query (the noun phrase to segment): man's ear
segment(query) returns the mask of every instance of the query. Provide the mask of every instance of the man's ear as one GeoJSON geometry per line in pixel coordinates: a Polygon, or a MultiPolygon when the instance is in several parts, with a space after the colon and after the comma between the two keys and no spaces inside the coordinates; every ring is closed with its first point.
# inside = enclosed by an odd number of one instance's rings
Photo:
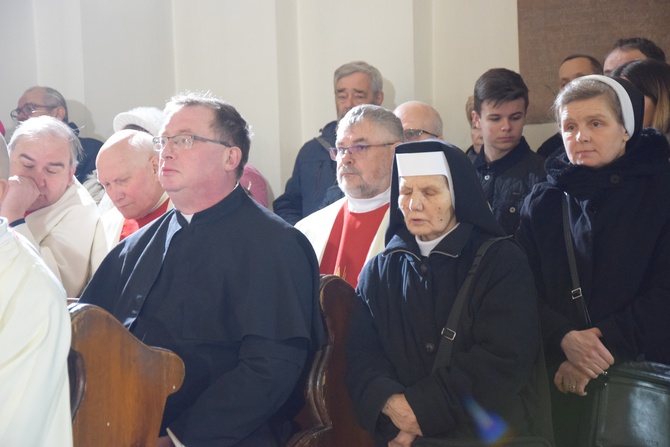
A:
{"type": "Polygon", "coordinates": [[[61,121],[63,121],[66,115],[66,111],[64,107],[60,106],[58,106],[53,110],[53,114],[52,116],[60,120],[61,121]]]}
{"type": "Polygon", "coordinates": [[[381,91],[376,93],[374,100],[374,105],[376,105],[381,106],[383,102],[384,97],[384,93],[385,92],[381,91]]]}
{"type": "Polygon", "coordinates": [[[480,118],[478,114],[474,109],[471,113],[472,121],[475,125],[476,128],[481,128],[480,123],[480,118]]]}
{"type": "Polygon", "coordinates": [[[227,171],[235,171],[239,165],[241,161],[242,155],[241,149],[235,146],[230,148],[225,156],[224,165],[224,169],[227,171]]]}
{"type": "Polygon", "coordinates": [[[70,173],[69,181],[68,182],[68,186],[72,185],[74,181],[75,177],[74,177],[76,170],[76,166],[75,166],[71,168],[70,173]]]}
{"type": "Polygon", "coordinates": [[[158,175],[159,165],[159,156],[156,154],[151,157],[149,161],[151,165],[153,173],[156,175],[158,175]]]}

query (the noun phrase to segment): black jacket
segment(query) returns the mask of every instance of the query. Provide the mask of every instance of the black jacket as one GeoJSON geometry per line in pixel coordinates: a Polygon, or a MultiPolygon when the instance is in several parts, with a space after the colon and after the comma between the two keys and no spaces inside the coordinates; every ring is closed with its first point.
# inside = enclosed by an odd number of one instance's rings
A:
{"type": "Polygon", "coordinates": [[[525,197],[535,184],[545,180],[544,159],[533,152],[523,136],[520,143],[502,158],[491,163],[486,163],[484,146],[473,162],[485,197],[491,206],[494,216],[508,235],[514,235],[519,225],[519,213],[525,197]]]}
{"type": "MultiPolygon", "coordinates": [[[[442,331],[458,291],[466,277],[477,250],[484,240],[504,234],[489,210],[468,157],[457,148],[434,141],[401,144],[395,152],[430,152],[444,149],[452,178],[458,225],[440,241],[427,258],[422,256],[415,238],[406,228],[398,207],[392,207],[385,250],[366,265],[361,273],[357,291],[361,299],[354,311],[347,347],[347,380],[358,420],[365,429],[373,433],[378,445],[383,445],[398,434],[398,430],[380,410],[392,394],[403,393],[415,414],[424,436],[477,439],[477,430],[467,408],[468,402],[474,400],[487,411],[502,417],[519,435],[534,432],[534,416],[548,413],[548,409],[539,409],[534,371],[540,344],[540,332],[533,278],[524,253],[516,243],[507,240],[494,244],[484,258],[474,281],[476,285],[460,319],[450,366],[431,372],[442,331]]],[[[394,163],[391,203],[397,203],[398,193],[397,167],[394,163]]]]}
{"type": "Polygon", "coordinates": [[[570,164],[564,151],[555,153],[547,161],[548,182],[537,185],[523,204],[518,240],[525,248],[535,275],[539,298],[544,339],[548,343],[547,360],[555,367],[566,359],[559,346],[563,336],[572,329],[584,329],[575,304],[570,300],[571,281],[563,235],[561,202],[567,193],[569,200],[569,215],[580,281],[593,324],[602,331],[604,343],[618,362],[643,357],[649,360],[670,363],[670,250],[670,148],[666,139],[654,129],[645,129],[636,145],[610,164],[598,169],[570,164]]]}
{"type": "MultiPolygon", "coordinates": [[[[273,211],[289,223],[293,225],[306,216],[322,208],[326,192],[331,186],[336,185],[336,162],[331,159],[328,151],[317,138],[313,138],[304,144],[297,156],[291,178],[287,181],[284,193],[273,202],[273,211]]],[[[331,147],[335,146],[337,121],[333,121],[327,124],[323,129],[320,137],[331,147]]]]}

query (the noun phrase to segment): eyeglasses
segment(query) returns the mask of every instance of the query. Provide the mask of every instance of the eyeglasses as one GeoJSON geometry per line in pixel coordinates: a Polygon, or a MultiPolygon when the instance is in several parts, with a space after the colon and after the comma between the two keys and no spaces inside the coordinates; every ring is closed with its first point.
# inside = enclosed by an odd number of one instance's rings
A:
{"type": "Polygon", "coordinates": [[[362,155],[366,153],[368,148],[373,147],[385,147],[397,144],[394,142],[391,143],[379,144],[362,145],[358,145],[347,147],[335,147],[329,149],[330,155],[332,160],[336,160],[344,156],[345,152],[349,152],[353,157],[362,155]]]}
{"type": "Polygon", "coordinates": [[[39,109],[46,109],[51,110],[56,108],[59,106],[40,105],[38,104],[28,103],[23,106],[11,111],[10,115],[12,119],[17,120],[21,114],[28,117],[33,114],[39,109]]]}
{"type": "Polygon", "coordinates": [[[229,148],[233,146],[223,141],[206,138],[194,135],[179,134],[174,136],[157,136],[152,139],[155,152],[162,152],[167,145],[169,140],[172,139],[174,147],[178,149],[191,149],[195,141],[209,142],[222,145],[229,148]]]}
{"type": "Polygon", "coordinates": [[[404,135],[406,141],[413,141],[418,140],[421,136],[424,133],[431,136],[435,138],[439,138],[439,136],[422,129],[418,129],[410,128],[403,131],[404,135]]]}

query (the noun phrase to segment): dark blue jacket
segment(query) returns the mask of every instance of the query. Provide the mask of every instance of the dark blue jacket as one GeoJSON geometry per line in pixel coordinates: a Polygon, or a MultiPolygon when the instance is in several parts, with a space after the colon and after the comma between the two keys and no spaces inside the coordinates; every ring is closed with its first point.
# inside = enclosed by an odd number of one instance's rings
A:
{"type": "Polygon", "coordinates": [[[521,207],[525,198],[535,184],[545,180],[544,159],[531,150],[523,136],[520,143],[502,158],[490,163],[486,163],[484,146],[473,162],[485,196],[491,207],[496,219],[508,235],[514,235],[519,225],[519,215],[521,207]]]}
{"type": "MultiPolygon", "coordinates": [[[[306,216],[322,208],[327,189],[336,184],[336,162],[331,159],[328,151],[317,138],[313,138],[304,144],[297,156],[291,178],[287,181],[284,193],[273,202],[273,211],[285,220],[293,225],[306,216]]],[[[320,137],[331,147],[335,146],[337,121],[333,121],[327,124],[323,129],[320,137]]]]}
{"type": "Polygon", "coordinates": [[[548,181],[537,185],[525,201],[521,214],[521,225],[517,238],[526,250],[536,279],[544,338],[547,344],[547,359],[555,369],[565,358],[559,343],[568,331],[584,328],[576,306],[569,297],[572,286],[562,227],[562,203],[567,192],[569,199],[569,218],[580,282],[593,324],[601,330],[603,343],[614,356],[616,362],[644,357],[649,360],[670,363],[670,247],[670,148],[666,139],[654,129],[644,129],[638,144],[610,164],[598,169],[570,164],[564,151],[555,153],[546,161],[548,181]]]}

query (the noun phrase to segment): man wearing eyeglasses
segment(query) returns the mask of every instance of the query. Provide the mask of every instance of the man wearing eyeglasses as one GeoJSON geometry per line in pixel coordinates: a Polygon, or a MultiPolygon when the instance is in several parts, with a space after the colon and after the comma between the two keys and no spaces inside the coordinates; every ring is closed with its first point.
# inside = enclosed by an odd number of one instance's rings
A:
{"type": "Polygon", "coordinates": [[[257,203],[238,182],[249,155],[251,130],[233,106],[207,95],[191,94],[174,97],[166,106],[166,120],[159,135],[153,138],[154,147],[159,153],[159,181],[174,203],[174,208],[120,242],[105,259],[80,298],[82,302],[92,303],[107,309],[135,335],[147,344],[172,350],[184,360],[186,373],[182,387],[167,400],[158,446],[199,446],[274,447],[283,444],[290,432],[285,403],[290,399],[310,352],[319,347],[324,337],[318,302],[318,264],[310,244],[300,232],[257,203]]]}
{"type": "Polygon", "coordinates": [[[329,123],[323,128],[320,136],[305,143],[298,153],[291,178],[286,183],[285,192],[273,202],[273,211],[292,225],[324,206],[327,193],[335,192],[336,197],[327,199],[329,204],[342,197],[340,190],[332,187],[336,184],[336,165],[329,155],[329,150],[335,143],[337,122],[342,119],[347,112],[356,105],[369,104],[381,105],[383,101],[383,80],[379,70],[363,61],[355,61],[343,65],[334,72],[334,85],[337,115],[337,120],[329,123]]]}
{"type": "Polygon", "coordinates": [[[396,107],[394,113],[401,121],[404,131],[404,138],[405,142],[426,140],[433,138],[443,140],[443,124],[440,116],[436,109],[425,103],[418,101],[408,101],[396,107]]]}
{"type": "Polygon", "coordinates": [[[343,198],[303,219],[295,225],[308,237],[318,257],[322,274],[336,274],[344,279],[355,288],[358,283],[358,275],[366,262],[384,249],[384,234],[389,217],[390,183],[395,146],[404,141],[403,130],[400,120],[390,111],[376,105],[363,105],[352,108],[338,123],[336,146],[331,149],[331,155],[337,164],[337,182],[344,194],[343,198]]]}
{"type": "Polygon", "coordinates": [[[98,152],[103,143],[97,139],[89,138],[79,137],[80,130],[75,123],[69,121],[68,111],[66,102],[61,93],[54,89],[49,87],[35,86],[25,91],[18,101],[17,108],[10,113],[11,117],[20,124],[30,118],[44,115],[48,115],[56,118],[66,123],[75,133],[79,138],[83,150],[81,158],[78,162],[75,176],[79,182],[83,183],[88,175],[95,169],[95,160],[98,152]]]}

